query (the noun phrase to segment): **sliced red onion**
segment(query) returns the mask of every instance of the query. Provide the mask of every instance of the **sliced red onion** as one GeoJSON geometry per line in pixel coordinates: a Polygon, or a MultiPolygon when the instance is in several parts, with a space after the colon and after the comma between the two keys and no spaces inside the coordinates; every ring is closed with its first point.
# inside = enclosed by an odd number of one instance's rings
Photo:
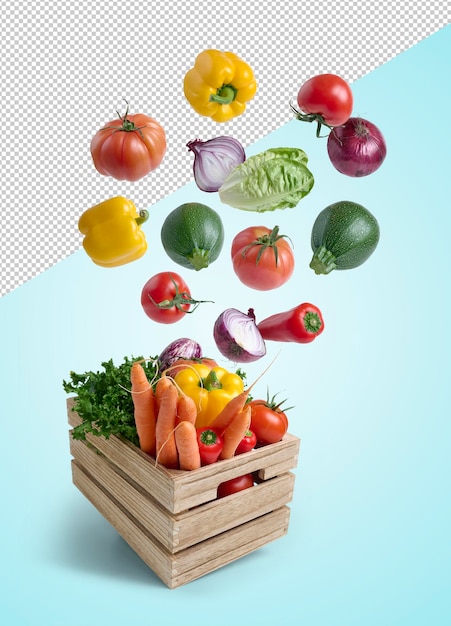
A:
{"type": "Polygon", "coordinates": [[[379,128],[367,120],[357,117],[351,117],[344,125],[333,128],[329,135],[327,145],[328,154],[332,164],[339,172],[352,177],[363,177],[375,172],[382,164],[386,156],[387,150],[385,140],[379,128]]]}
{"type": "Polygon", "coordinates": [[[198,139],[188,142],[187,148],[194,153],[194,162],[193,166],[194,178],[197,185],[202,191],[211,192],[216,192],[221,186],[226,178],[233,168],[244,162],[246,158],[244,149],[240,142],[233,137],[225,136],[221,136],[205,141],[198,139]]]}
{"type": "Polygon", "coordinates": [[[241,363],[246,363],[255,361],[263,357],[266,353],[266,345],[255,322],[255,316],[252,309],[246,314],[234,308],[228,308],[219,316],[215,323],[213,332],[215,341],[218,348],[222,355],[234,362],[241,363]]]}
{"type": "Polygon", "coordinates": [[[202,357],[202,347],[196,342],[188,338],[179,338],[168,345],[161,353],[158,359],[160,367],[160,371],[163,371],[170,367],[179,359],[197,359],[202,357]]]}

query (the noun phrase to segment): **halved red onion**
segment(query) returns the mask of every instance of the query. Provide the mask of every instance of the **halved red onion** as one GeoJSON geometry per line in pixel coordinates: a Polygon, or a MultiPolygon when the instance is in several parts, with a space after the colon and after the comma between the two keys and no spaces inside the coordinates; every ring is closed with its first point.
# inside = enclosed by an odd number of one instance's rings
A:
{"type": "Polygon", "coordinates": [[[202,141],[198,139],[188,142],[187,148],[194,153],[194,162],[193,166],[194,178],[197,185],[202,191],[211,192],[217,192],[230,172],[237,166],[244,162],[246,158],[244,149],[240,142],[233,137],[225,136],[220,136],[206,141],[202,141]]]}
{"type": "Polygon", "coordinates": [[[266,346],[260,332],[257,327],[253,310],[249,309],[248,313],[246,314],[234,308],[228,308],[219,316],[215,323],[213,332],[215,341],[218,349],[222,355],[234,362],[241,363],[247,363],[255,361],[263,357],[266,353],[266,346]]]}
{"type": "Polygon", "coordinates": [[[327,149],[332,164],[339,172],[352,177],[363,177],[375,172],[382,164],[386,156],[387,151],[385,139],[377,126],[367,120],[357,117],[351,117],[344,125],[333,128],[328,136],[327,149]]]}

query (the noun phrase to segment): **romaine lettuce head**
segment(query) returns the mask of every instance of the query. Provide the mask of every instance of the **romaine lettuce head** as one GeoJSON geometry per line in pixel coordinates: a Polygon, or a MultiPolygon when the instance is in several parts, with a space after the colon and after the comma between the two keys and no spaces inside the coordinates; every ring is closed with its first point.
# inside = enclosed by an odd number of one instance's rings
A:
{"type": "Polygon", "coordinates": [[[308,159],[306,154],[303,150],[296,148],[271,148],[259,154],[252,156],[232,170],[218,191],[221,202],[236,208],[251,211],[261,212],[295,207],[303,197],[311,191],[314,183],[314,178],[307,166],[308,159]]]}

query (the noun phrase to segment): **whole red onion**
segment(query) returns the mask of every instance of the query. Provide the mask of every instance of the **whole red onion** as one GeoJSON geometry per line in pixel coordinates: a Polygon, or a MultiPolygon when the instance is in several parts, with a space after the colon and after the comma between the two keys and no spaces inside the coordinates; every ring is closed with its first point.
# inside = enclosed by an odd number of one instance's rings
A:
{"type": "Polygon", "coordinates": [[[377,126],[365,119],[358,117],[351,117],[344,125],[335,127],[331,131],[328,138],[327,149],[332,164],[339,172],[352,177],[363,177],[375,172],[382,164],[386,156],[387,151],[385,139],[377,126]]]}

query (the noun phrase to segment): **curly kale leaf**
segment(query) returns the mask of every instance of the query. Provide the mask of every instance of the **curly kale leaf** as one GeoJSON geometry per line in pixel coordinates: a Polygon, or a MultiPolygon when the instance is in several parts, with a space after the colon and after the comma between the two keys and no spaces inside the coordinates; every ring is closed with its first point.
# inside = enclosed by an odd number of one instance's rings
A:
{"type": "Polygon", "coordinates": [[[70,380],[63,382],[63,387],[66,393],[76,393],[74,409],[83,421],[72,430],[73,439],[85,440],[87,433],[108,438],[112,435],[120,435],[137,445],[139,444],[134,418],[134,409],[132,397],[130,391],[130,370],[135,361],[141,361],[150,383],[157,373],[156,365],[157,357],[144,362],[143,357],[131,358],[125,356],[123,362],[116,366],[111,359],[102,363],[103,370],[80,373],[70,372],[70,380]]]}

